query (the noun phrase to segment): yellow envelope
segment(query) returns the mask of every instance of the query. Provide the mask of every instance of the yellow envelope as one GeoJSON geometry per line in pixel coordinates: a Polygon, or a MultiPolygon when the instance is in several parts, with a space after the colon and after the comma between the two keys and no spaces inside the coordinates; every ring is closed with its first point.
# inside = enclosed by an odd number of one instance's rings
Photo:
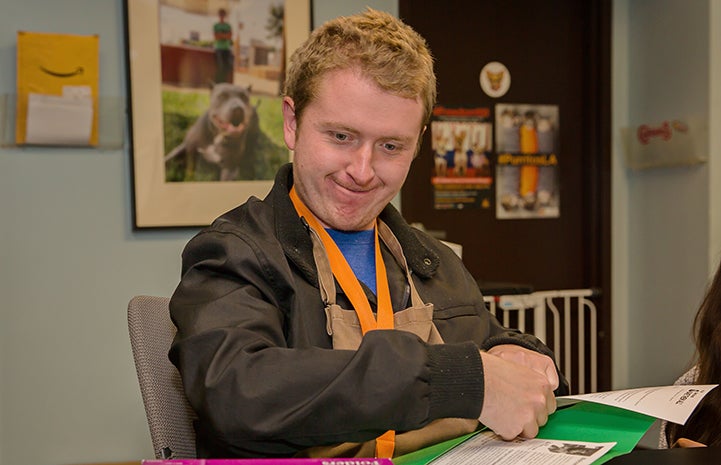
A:
{"type": "Polygon", "coordinates": [[[17,31],[17,81],[16,144],[36,143],[45,144],[98,145],[99,35],[81,35],[17,31]],[[29,105],[32,96],[33,105],[29,105]]]}

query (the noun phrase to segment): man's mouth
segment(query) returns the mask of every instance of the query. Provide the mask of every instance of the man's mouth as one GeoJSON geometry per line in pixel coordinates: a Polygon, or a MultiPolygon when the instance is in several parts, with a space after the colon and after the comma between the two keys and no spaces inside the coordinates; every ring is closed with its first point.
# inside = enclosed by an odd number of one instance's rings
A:
{"type": "Polygon", "coordinates": [[[350,192],[354,194],[362,194],[370,192],[376,189],[377,185],[375,184],[367,186],[360,186],[356,184],[342,182],[338,180],[334,179],[333,182],[338,186],[344,190],[350,192]]]}

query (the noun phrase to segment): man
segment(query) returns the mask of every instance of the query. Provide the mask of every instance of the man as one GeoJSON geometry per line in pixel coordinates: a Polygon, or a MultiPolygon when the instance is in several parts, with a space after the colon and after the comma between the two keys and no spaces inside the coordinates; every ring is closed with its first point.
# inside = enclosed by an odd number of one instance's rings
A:
{"type": "Polygon", "coordinates": [[[232,28],[230,24],[226,22],[227,11],[222,8],[218,10],[218,21],[213,25],[214,41],[214,47],[216,62],[216,72],[215,83],[226,82],[233,83],[233,68],[234,58],[232,52],[232,28]]]}
{"type": "Polygon", "coordinates": [[[475,281],[452,250],[407,224],[389,201],[399,192],[418,149],[436,99],[436,87],[432,58],[423,38],[393,16],[368,9],[364,14],[334,19],[318,29],[292,56],[282,106],[286,144],[294,153],[294,162],[280,169],[271,192],[263,201],[255,198],[225,214],[191,240],[184,251],[182,279],[171,300],[171,314],[179,330],[169,356],[182,375],[185,391],[199,418],[196,427],[199,456],[396,456],[476,429],[482,423],[506,439],[535,436],[556,406],[553,391],[567,389],[545,346],[533,337],[503,328],[487,311],[475,281]]]}

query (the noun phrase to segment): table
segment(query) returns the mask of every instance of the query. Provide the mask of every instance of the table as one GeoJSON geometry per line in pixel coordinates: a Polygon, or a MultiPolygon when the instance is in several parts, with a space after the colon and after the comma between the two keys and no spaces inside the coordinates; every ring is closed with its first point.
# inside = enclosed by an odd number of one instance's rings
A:
{"type": "Polygon", "coordinates": [[[647,449],[643,450],[634,450],[627,454],[616,457],[604,463],[608,465],[716,465],[721,464],[721,447],[702,447],[700,448],[647,449]]]}

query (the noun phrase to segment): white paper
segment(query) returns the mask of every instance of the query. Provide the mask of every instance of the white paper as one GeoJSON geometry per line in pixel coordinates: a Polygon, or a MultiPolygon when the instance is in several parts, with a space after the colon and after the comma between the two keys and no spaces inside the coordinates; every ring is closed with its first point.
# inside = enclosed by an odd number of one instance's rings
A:
{"type": "Polygon", "coordinates": [[[632,169],[644,169],[662,166],[691,165],[706,162],[708,158],[707,152],[708,122],[697,117],[688,117],[660,122],[649,122],[633,127],[627,127],[621,128],[621,136],[625,145],[627,165],[632,169]]]}
{"type": "Polygon", "coordinates": [[[30,93],[28,97],[28,107],[26,133],[26,143],[30,144],[51,145],[88,145],[90,140],[93,117],[93,103],[87,86],[73,86],[64,90],[63,96],[30,93]]]}
{"type": "Polygon", "coordinates": [[[718,385],[677,385],[628,389],[558,397],[557,401],[559,406],[567,404],[566,400],[579,401],[588,401],[621,408],[679,424],[684,424],[704,396],[718,385]]]}
{"type": "Polygon", "coordinates": [[[601,443],[545,439],[528,439],[520,438],[510,441],[505,441],[490,431],[486,431],[476,435],[432,461],[431,465],[472,465],[483,464],[506,465],[580,465],[591,464],[605,454],[616,444],[615,442],[601,443]]]}

